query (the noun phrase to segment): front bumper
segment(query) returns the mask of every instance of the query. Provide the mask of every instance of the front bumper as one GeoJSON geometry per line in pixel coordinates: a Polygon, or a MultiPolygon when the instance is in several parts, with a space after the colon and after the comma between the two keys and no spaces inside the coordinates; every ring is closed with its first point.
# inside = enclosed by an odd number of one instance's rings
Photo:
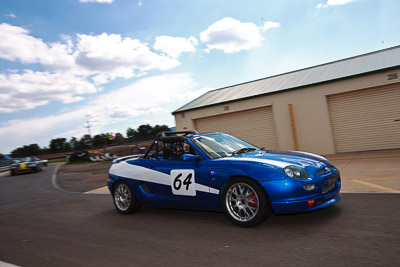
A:
{"type": "Polygon", "coordinates": [[[302,200],[289,202],[272,202],[272,207],[275,214],[283,214],[298,213],[316,210],[329,206],[337,202],[341,199],[341,195],[338,190],[328,195],[315,198],[311,198],[306,200],[302,200]]]}
{"type": "Polygon", "coordinates": [[[261,183],[270,197],[272,208],[275,214],[284,214],[305,212],[323,208],[338,202],[341,198],[340,190],[341,188],[340,172],[336,170],[329,174],[318,177],[314,177],[313,179],[306,181],[301,181],[289,178],[268,182],[263,182],[261,183]],[[315,190],[307,191],[302,187],[309,183],[315,184],[315,190]],[[335,183],[328,183],[334,179],[335,183]]]}

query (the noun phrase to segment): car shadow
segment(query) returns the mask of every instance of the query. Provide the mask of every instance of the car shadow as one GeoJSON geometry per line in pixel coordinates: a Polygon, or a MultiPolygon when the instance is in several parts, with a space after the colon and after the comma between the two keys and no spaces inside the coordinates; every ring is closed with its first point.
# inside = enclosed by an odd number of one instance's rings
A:
{"type": "Polygon", "coordinates": [[[322,226],[325,224],[330,223],[339,217],[342,212],[341,206],[337,205],[332,205],[327,207],[309,212],[297,213],[298,214],[273,215],[268,219],[266,223],[270,226],[299,227],[308,226],[312,225],[313,227],[318,226],[322,226]]]}
{"type": "MultiPolygon", "coordinates": [[[[151,208],[143,207],[137,212],[127,215],[119,214],[111,204],[109,209],[105,210],[96,216],[104,217],[111,225],[117,223],[118,227],[129,229],[134,225],[146,228],[146,226],[153,227],[163,227],[167,225],[170,228],[174,228],[178,229],[190,225],[195,228],[206,228],[212,225],[213,228],[222,229],[226,230],[230,228],[235,229],[246,229],[237,226],[229,221],[223,213],[218,212],[198,211],[177,209],[157,208],[151,208]]],[[[322,209],[298,214],[276,215],[272,213],[264,222],[251,228],[258,229],[262,229],[266,228],[271,230],[273,229],[284,228],[288,230],[293,229],[305,229],[311,226],[315,229],[324,227],[331,224],[339,217],[342,211],[339,205],[333,205],[322,209]]]]}

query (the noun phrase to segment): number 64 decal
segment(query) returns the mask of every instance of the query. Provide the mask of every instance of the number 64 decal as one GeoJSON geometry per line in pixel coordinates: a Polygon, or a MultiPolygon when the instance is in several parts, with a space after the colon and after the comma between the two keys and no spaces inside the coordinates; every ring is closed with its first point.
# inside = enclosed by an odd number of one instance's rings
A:
{"type": "Polygon", "coordinates": [[[185,169],[187,170],[171,170],[170,176],[171,178],[171,185],[172,193],[176,195],[181,195],[194,196],[196,195],[195,180],[194,170],[189,170],[185,169]]]}

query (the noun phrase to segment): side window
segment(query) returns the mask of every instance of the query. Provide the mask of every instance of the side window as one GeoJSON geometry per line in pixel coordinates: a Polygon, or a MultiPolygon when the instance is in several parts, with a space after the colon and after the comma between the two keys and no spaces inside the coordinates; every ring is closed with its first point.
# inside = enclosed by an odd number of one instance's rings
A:
{"type": "Polygon", "coordinates": [[[163,159],[164,160],[182,160],[183,153],[184,154],[192,154],[197,156],[198,155],[194,149],[186,142],[175,142],[171,143],[165,143],[164,142],[162,151],[163,159]]]}
{"type": "Polygon", "coordinates": [[[148,156],[146,157],[147,159],[156,160],[162,160],[164,155],[163,154],[162,144],[163,143],[159,142],[152,146],[150,151],[148,151],[148,156]]]}
{"type": "Polygon", "coordinates": [[[173,138],[167,139],[165,140],[155,141],[150,149],[147,153],[145,159],[157,160],[176,161],[183,160],[183,154],[191,154],[201,158],[194,148],[181,138],[173,138]]]}
{"type": "Polygon", "coordinates": [[[163,142],[162,149],[160,152],[162,152],[163,158],[163,160],[181,160],[184,153],[184,143],[182,142],[163,142]]]}
{"type": "Polygon", "coordinates": [[[185,154],[190,154],[194,155],[199,156],[199,155],[193,147],[191,146],[186,142],[184,144],[184,148],[185,154]]]}

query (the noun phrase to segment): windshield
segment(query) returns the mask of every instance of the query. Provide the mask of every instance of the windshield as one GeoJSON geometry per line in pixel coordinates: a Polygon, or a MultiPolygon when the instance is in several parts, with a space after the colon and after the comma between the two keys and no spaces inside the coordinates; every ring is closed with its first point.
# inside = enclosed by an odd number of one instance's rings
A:
{"type": "Polygon", "coordinates": [[[25,158],[21,158],[20,161],[21,162],[28,162],[32,161],[31,158],[32,157],[23,157],[25,158]]]}
{"type": "Polygon", "coordinates": [[[226,134],[211,134],[203,136],[195,137],[192,140],[198,147],[212,159],[215,159],[223,157],[232,156],[242,153],[258,150],[258,148],[239,139],[230,135],[226,134]]]}

